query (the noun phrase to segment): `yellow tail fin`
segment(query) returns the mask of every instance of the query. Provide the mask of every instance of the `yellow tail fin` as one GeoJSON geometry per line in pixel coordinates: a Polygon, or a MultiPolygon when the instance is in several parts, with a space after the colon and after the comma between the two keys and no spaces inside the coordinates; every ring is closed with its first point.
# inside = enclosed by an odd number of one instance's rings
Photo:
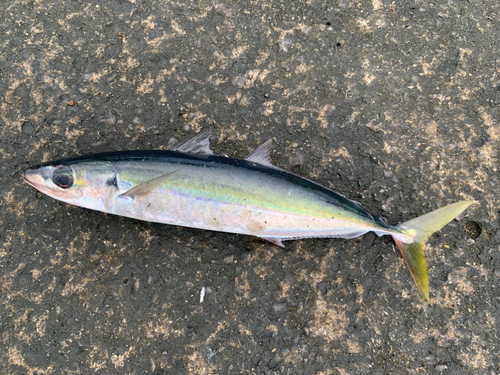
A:
{"type": "Polygon", "coordinates": [[[401,229],[404,234],[413,238],[413,242],[409,243],[396,236],[393,237],[400,251],[414,281],[417,287],[425,299],[429,301],[428,278],[427,269],[424,251],[424,245],[428,238],[434,233],[439,230],[460,214],[475,201],[460,201],[436,210],[411,220],[398,225],[397,228],[401,229]]]}

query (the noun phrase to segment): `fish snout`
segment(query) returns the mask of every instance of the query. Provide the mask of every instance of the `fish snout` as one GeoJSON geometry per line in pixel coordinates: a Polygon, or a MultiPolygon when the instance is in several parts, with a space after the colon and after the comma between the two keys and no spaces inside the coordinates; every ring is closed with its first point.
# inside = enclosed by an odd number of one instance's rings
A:
{"type": "Polygon", "coordinates": [[[45,181],[49,176],[46,175],[46,169],[42,167],[33,167],[28,169],[24,172],[24,173],[22,177],[24,181],[38,190],[44,186],[45,186],[45,181]]]}

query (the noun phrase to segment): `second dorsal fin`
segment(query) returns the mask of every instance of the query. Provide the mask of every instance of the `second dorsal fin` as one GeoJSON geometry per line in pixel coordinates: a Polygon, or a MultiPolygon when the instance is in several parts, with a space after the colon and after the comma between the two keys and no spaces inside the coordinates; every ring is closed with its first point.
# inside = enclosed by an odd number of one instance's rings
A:
{"type": "Polygon", "coordinates": [[[201,132],[193,137],[174,146],[169,151],[175,151],[189,153],[203,154],[210,155],[214,155],[210,148],[210,144],[209,139],[211,135],[211,130],[206,130],[201,132]]]}
{"type": "Polygon", "coordinates": [[[249,155],[245,159],[245,160],[254,162],[271,168],[278,169],[276,166],[274,166],[270,158],[270,154],[272,142],[272,139],[270,139],[258,147],[249,155]]]}

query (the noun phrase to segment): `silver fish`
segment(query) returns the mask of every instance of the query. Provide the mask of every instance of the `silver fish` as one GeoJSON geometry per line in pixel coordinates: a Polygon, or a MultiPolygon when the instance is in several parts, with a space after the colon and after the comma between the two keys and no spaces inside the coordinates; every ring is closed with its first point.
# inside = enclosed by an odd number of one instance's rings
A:
{"type": "Polygon", "coordinates": [[[167,151],[126,151],[97,154],[43,164],[25,171],[24,178],[29,184],[44,194],[67,203],[112,214],[148,221],[233,233],[256,236],[283,247],[282,241],[318,237],[355,238],[373,230],[378,236],[391,235],[395,241],[419,290],[425,299],[429,299],[427,268],[423,249],[428,237],[464,211],[474,201],[460,201],[398,225],[390,225],[384,220],[370,214],[356,202],[318,184],[285,171],[272,164],[269,156],[271,141],[264,143],[243,160],[214,156],[209,147],[210,132],[202,132],[193,138],[179,144],[167,151]]]}

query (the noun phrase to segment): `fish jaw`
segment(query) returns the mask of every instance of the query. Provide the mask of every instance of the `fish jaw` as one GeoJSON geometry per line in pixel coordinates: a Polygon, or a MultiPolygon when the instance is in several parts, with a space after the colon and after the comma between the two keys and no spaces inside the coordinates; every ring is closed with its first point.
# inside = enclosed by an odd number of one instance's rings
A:
{"type": "Polygon", "coordinates": [[[47,181],[50,177],[48,171],[46,167],[33,167],[35,168],[30,168],[26,170],[22,176],[23,180],[40,192],[46,194],[47,187],[47,181]]]}

